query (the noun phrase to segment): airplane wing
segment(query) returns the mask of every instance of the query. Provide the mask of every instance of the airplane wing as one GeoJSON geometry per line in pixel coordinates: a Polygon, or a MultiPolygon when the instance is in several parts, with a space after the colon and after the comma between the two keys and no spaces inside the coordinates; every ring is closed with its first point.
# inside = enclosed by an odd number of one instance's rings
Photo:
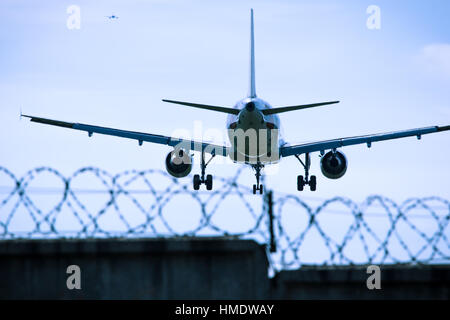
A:
{"type": "Polygon", "coordinates": [[[450,125],[446,126],[434,126],[414,129],[384,133],[375,134],[327,140],[291,146],[280,147],[280,155],[284,157],[327,150],[334,149],[346,146],[361,144],[367,144],[368,148],[374,142],[389,140],[413,136],[416,136],[419,140],[422,135],[432,133],[450,130],[450,125]]]}
{"type": "Polygon", "coordinates": [[[44,124],[57,126],[67,128],[88,132],[89,137],[94,133],[114,136],[136,140],[138,141],[139,145],[142,145],[144,141],[154,143],[168,145],[174,147],[179,147],[188,151],[190,150],[202,152],[203,151],[212,155],[216,155],[227,156],[229,152],[229,148],[225,146],[214,145],[209,143],[170,137],[166,136],[147,133],[136,132],[92,125],[77,123],[66,122],[62,121],[43,118],[26,115],[21,115],[24,117],[30,118],[30,121],[44,124]]]}

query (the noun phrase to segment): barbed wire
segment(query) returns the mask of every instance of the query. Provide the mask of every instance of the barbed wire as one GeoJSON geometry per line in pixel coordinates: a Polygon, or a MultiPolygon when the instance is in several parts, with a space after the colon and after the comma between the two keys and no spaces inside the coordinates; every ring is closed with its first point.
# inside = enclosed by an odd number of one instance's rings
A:
{"type": "Polygon", "coordinates": [[[228,178],[216,177],[214,191],[203,192],[193,191],[189,179],[177,179],[160,170],[131,170],[113,175],[102,169],[93,167],[80,168],[69,177],[50,167],[41,167],[30,170],[21,177],[17,177],[7,169],[0,166],[0,240],[23,238],[68,238],[117,237],[183,237],[218,236],[254,239],[258,242],[275,245],[277,249],[267,253],[274,270],[296,268],[305,264],[318,264],[322,265],[408,263],[420,264],[450,262],[450,201],[437,197],[413,198],[398,204],[389,198],[378,195],[371,196],[359,204],[345,197],[322,200],[315,208],[299,195],[268,193],[263,196],[253,195],[251,189],[237,182],[244,167],[239,168],[234,176],[228,178]],[[268,214],[271,205],[272,220],[268,214]],[[48,198],[35,199],[44,195],[48,198]]]}

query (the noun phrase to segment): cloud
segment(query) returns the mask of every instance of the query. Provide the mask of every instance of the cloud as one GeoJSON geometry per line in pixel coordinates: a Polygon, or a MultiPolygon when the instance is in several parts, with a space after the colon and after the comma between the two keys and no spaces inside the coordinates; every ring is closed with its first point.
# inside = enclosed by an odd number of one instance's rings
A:
{"type": "Polygon", "coordinates": [[[442,74],[450,77],[450,44],[443,43],[439,44],[431,44],[424,46],[421,50],[419,57],[420,62],[425,66],[426,70],[430,72],[442,74]]]}

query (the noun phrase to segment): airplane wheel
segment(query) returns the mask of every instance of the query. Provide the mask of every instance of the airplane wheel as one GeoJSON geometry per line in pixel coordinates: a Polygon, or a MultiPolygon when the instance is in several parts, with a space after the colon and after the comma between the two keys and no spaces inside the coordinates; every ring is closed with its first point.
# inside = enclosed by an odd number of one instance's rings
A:
{"type": "Polygon", "coordinates": [[[193,186],[194,190],[199,190],[200,186],[200,177],[197,173],[195,176],[194,174],[193,181],[193,186]]]}
{"type": "Polygon", "coordinates": [[[317,182],[316,180],[316,176],[312,175],[310,179],[310,183],[309,181],[310,186],[310,190],[312,191],[316,191],[317,182]]]}
{"type": "Polygon", "coordinates": [[[212,175],[208,174],[210,175],[207,175],[206,180],[206,189],[208,190],[212,190],[213,183],[213,179],[212,175]]]}
{"type": "Polygon", "coordinates": [[[253,188],[253,194],[256,194],[256,186],[254,183],[253,188]]]}
{"type": "Polygon", "coordinates": [[[263,194],[263,185],[260,185],[260,190],[259,188],[260,194],[263,194]]]}
{"type": "Polygon", "coordinates": [[[303,191],[305,183],[304,179],[302,175],[299,175],[297,178],[297,187],[298,191],[303,191]]]}

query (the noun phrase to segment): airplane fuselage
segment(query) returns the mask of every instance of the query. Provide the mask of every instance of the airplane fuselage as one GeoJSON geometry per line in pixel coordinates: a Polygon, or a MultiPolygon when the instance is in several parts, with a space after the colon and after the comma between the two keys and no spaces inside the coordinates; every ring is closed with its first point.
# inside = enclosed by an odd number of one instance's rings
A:
{"type": "Polygon", "coordinates": [[[262,110],[271,108],[270,104],[260,98],[254,97],[249,97],[241,100],[235,104],[234,108],[240,110],[239,114],[235,115],[231,114],[228,115],[227,124],[228,134],[232,148],[231,149],[230,156],[233,161],[241,163],[255,164],[259,163],[264,164],[274,163],[279,161],[279,148],[282,143],[280,132],[280,121],[278,115],[263,115],[262,110]]]}

